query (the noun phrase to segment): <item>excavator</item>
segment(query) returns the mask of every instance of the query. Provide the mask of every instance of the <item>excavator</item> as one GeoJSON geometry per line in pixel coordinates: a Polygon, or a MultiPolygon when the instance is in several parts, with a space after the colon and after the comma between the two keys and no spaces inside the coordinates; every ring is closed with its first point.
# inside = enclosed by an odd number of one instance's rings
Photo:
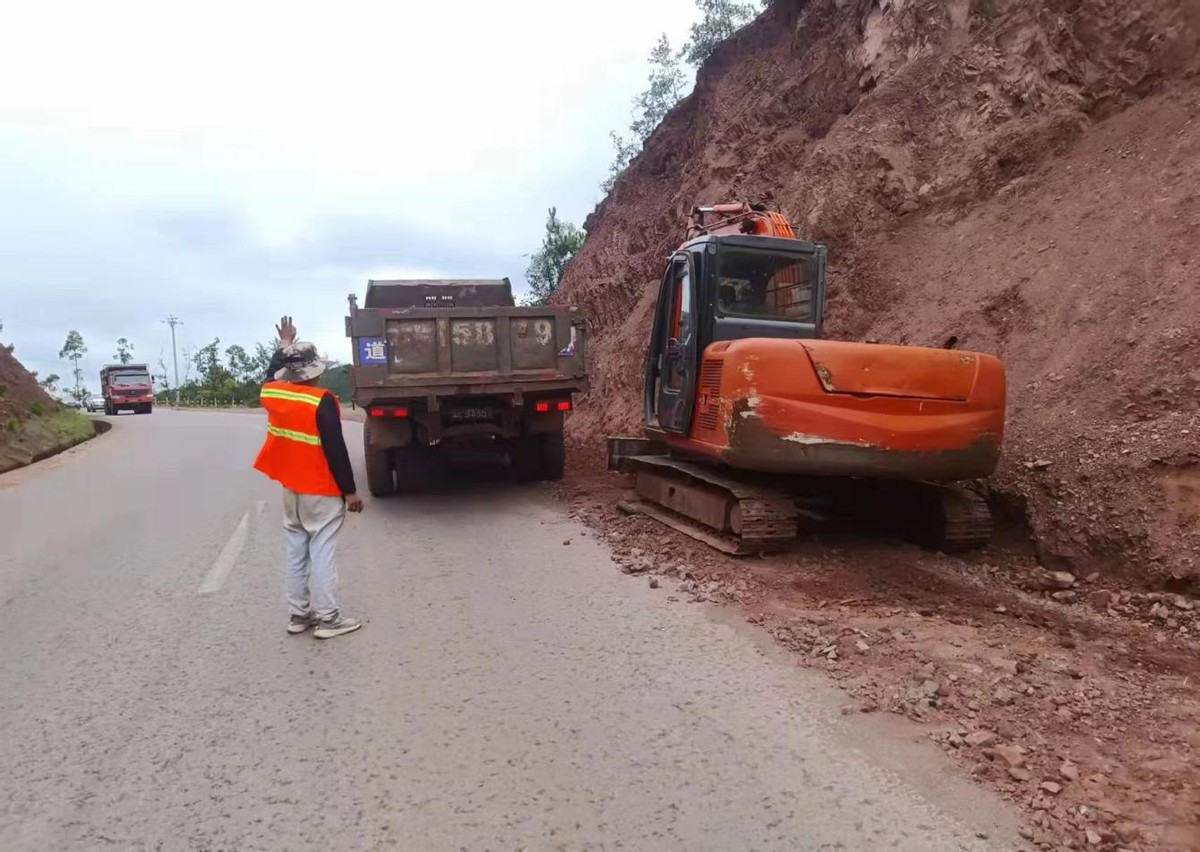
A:
{"type": "Polygon", "coordinates": [[[993,522],[984,497],[958,483],[990,476],[998,463],[1005,425],[1006,377],[1002,363],[994,356],[952,348],[932,348],[822,339],[822,322],[826,296],[826,246],[799,239],[785,216],[760,204],[734,203],[693,208],[684,243],[670,256],[661,282],[645,369],[644,438],[609,437],[609,467],[634,474],[637,500],[622,503],[623,511],[643,513],[729,553],[746,554],[786,548],[809,522],[846,518],[881,523],[886,530],[935,549],[957,552],[987,543],[993,522]]]}

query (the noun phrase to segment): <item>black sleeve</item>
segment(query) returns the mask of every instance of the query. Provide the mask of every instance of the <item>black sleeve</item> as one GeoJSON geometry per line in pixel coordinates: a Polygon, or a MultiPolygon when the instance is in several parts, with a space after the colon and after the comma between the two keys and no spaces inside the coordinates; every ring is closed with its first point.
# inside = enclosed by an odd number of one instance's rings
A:
{"type": "Polygon", "coordinates": [[[343,434],[339,408],[332,394],[326,394],[317,407],[317,425],[327,463],[334,478],[343,495],[357,493],[356,485],[343,434]]]}
{"type": "Polygon", "coordinates": [[[274,381],[275,373],[285,366],[284,357],[282,349],[277,348],[274,353],[270,362],[266,370],[266,373],[263,379],[264,384],[274,381]]]}

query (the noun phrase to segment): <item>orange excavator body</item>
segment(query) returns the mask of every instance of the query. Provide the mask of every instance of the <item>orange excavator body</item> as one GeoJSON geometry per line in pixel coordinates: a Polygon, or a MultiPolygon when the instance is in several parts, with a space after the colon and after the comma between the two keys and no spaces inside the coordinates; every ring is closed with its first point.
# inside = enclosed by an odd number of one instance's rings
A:
{"type": "Polygon", "coordinates": [[[946,481],[986,477],[994,471],[999,457],[1005,418],[1005,373],[995,357],[963,351],[830,341],[751,338],[713,343],[705,351],[701,364],[695,417],[688,436],[666,435],[667,444],[691,454],[714,458],[733,467],[759,471],[821,476],[852,476],[946,481]]]}
{"type": "Polygon", "coordinates": [[[696,337],[690,411],[669,428],[658,403],[670,400],[659,370],[657,391],[648,392],[648,431],[679,455],[710,458],[735,468],[782,474],[946,481],[988,477],[997,466],[1003,439],[1006,404],[1006,378],[1002,363],[991,355],[961,350],[820,340],[820,314],[824,300],[824,247],[799,241],[783,215],[741,203],[695,209],[681,253],[693,253],[692,280],[682,275],[673,291],[664,285],[671,347],[687,335],[689,322],[696,337]],[[721,242],[713,247],[712,238],[733,238],[738,252],[754,252],[760,237],[764,252],[786,253],[788,242],[811,249],[821,263],[782,263],[760,284],[756,312],[738,324],[714,304],[706,322],[704,293],[726,286],[720,262],[721,242]],[[694,290],[690,301],[681,294],[685,284],[694,290]],[[703,263],[719,268],[704,273],[703,263]],[[776,336],[759,336],[758,327],[776,336]]]}

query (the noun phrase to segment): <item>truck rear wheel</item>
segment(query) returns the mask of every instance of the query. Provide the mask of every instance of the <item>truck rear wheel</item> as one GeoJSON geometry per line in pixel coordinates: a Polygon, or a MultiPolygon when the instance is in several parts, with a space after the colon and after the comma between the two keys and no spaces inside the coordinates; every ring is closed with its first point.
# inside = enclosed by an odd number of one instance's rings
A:
{"type": "Polygon", "coordinates": [[[371,439],[370,420],[364,426],[364,452],[368,489],[374,497],[385,497],[394,494],[396,490],[391,449],[372,447],[371,439]]]}
{"type": "Polygon", "coordinates": [[[546,433],[540,436],[540,456],[541,478],[550,481],[560,481],[563,477],[565,469],[565,447],[564,432],[556,432],[546,433]]]}

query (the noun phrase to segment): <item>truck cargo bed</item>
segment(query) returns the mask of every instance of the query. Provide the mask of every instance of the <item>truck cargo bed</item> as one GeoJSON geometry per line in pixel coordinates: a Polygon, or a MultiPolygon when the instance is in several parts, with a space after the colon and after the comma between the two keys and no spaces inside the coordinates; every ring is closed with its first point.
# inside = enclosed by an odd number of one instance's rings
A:
{"type": "Polygon", "coordinates": [[[584,331],[582,318],[574,307],[451,307],[445,308],[360,309],[348,319],[348,330],[354,341],[353,383],[360,402],[401,391],[432,395],[497,392],[506,387],[558,387],[584,389],[584,331]]]}

